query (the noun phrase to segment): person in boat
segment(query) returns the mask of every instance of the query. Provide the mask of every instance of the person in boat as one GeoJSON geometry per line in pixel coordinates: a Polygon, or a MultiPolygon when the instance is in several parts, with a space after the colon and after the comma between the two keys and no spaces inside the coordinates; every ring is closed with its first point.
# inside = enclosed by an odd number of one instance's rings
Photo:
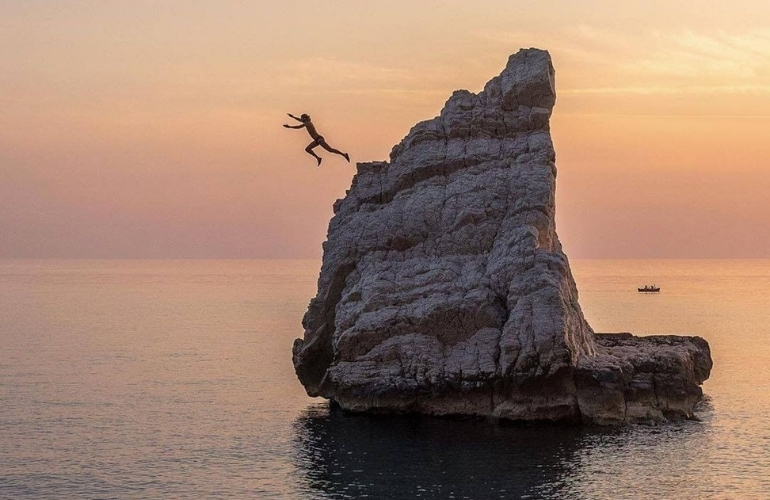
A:
{"type": "Polygon", "coordinates": [[[294,126],[286,124],[282,125],[286,128],[297,129],[305,128],[313,140],[305,149],[305,151],[316,159],[319,167],[323,159],[312,150],[319,145],[329,152],[342,156],[350,163],[350,159],[348,153],[344,153],[330,146],[325,140],[323,136],[318,133],[308,114],[302,114],[299,118],[290,113],[287,113],[287,115],[302,124],[294,126]]]}

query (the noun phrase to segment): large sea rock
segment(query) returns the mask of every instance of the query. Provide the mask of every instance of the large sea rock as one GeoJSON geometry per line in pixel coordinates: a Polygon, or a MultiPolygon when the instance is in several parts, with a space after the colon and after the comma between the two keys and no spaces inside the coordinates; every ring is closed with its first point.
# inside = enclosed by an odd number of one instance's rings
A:
{"type": "Polygon", "coordinates": [[[477,94],[462,90],[454,92],[437,118],[417,124],[392,151],[389,162],[359,163],[347,196],[335,203],[316,293],[303,320],[304,338],[295,341],[292,357],[297,375],[310,396],[323,396],[352,411],[482,416],[523,421],[545,420],[608,424],[690,417],[712,365],[708,344],[699,337],[596,335],[583,317],[571,271],[555,230],[555,156],[548,124],[556,100],[554,70],[548,52],[529,48],[511,56],[505,69],[477,94]]]}

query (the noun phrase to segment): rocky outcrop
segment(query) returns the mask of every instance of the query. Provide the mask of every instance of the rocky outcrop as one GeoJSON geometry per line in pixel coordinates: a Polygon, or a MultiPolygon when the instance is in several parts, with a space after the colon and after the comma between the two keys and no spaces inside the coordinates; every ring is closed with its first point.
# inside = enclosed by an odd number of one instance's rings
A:
{"type": "Polygon", "coordinates": [[[334,204],[317,292],[303,320],[305,337],[294,342],[293,359],[297,375],[310,396],[324,396],[353,411],[412,412],[490,416],[515,420],[567,420],[607,423],[689,416],[711,365],[707,343],[698,338],[656,337],[656,341],[625,336],[597,337],[583,317],[571,272],[555,231],[555,156],[548,125],[555,100],[554,71],[546,51],[528,49],[511,56],[503,73],[491,80],[479,94],[457,90],[436,118],[417,124],[391,153],[389,162],[360,163],[347,196],[334,204]]]}
{"type": "Polygon", "coordinates": [[[665,420],[691,417],[693,408],[703,395],[700,386],[709,376],[712,365],[708,343],[700,337],[668,336],[635,337],[628,333],[618,334],[600,334],[596,336],[597,346],[597,355],[580,358],[575,374],[576,391],[581,418],[586,421],[602,424],[610,424],[622,422],[660,422],[665,420]]]}

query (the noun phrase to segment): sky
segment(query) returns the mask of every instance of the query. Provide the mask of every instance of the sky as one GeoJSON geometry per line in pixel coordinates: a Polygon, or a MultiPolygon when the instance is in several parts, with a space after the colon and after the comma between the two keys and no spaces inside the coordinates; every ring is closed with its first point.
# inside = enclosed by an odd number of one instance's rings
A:
{"type": "Polygon", "coordinates": [[[416,122],[435,117],[454,89],[478,91],[504,68],[508,56],[524,46],[549,50],[556,70],[557,100],[550,128],[557,154],[557,231],[569,258],[770,258],[770,2],[755,0],[625,0],[540,1],[502,0],[391,0],[378,2],[359,0],[210,0],[0,0],[0,258],[319,258],[333,204],[349,187],[356,166],[329,154],[320,168],[303,150],[309,141],[306,132],[283,129],[287,113],[308,113],[331,145],[351,154],[352,162],[383,160],[416,122]]]}

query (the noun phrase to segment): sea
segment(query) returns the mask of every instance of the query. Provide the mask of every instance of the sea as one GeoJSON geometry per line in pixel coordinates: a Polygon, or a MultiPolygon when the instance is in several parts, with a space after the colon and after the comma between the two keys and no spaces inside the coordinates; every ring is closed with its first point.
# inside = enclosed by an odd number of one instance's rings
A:
{"type": "Polygon", "coordinates": [[[694,420],[664,425],[611,428],[498,424],[483,420],[349,415],[307,395],[295,376],[291,361],[292,340],[302,335],[301,319],[315,291],[320,262],[312,260],[0,260],[0,499],[608,499],[770,499],[770,260],[573,260],[571,264],[585,315],[596,332],[699,335],[710,342],[714,365],[694,420]],[[635,289],[648,283],[662,287],[659,294],[641,294],[635,289]]]}

